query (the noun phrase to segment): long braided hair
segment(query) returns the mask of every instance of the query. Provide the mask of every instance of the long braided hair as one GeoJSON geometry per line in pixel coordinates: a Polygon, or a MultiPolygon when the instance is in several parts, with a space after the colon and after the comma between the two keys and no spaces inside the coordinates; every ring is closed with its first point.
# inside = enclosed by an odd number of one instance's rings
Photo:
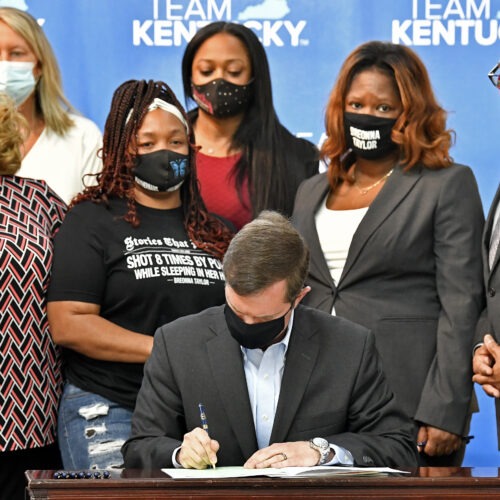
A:
{"type": "MultiPolygon", "coordinates": [[[[71,207],[86,200],[107,204],[110,197],[126,198],[128,210],[123,218],[135,228],[140,224],[135,197],[135,182],[133,172],[137,150],[134,140],[141,126],[150,104],[157,97],[175,106],[188,122],[185,111],[168,85],[161,81],[129,80],[120,85],[114,92],[110,110],[105,124],[102,149],[103,167],[102,171],[95,175],[97,181],[96,185],[86,187],[84,191],[73,199],[71,207]]],[[[188,135],[189,147],[190,174],[180,189],[184,218],[184,224],[191,241],[199,248],[204,250],[218,259],[222,259],[232,237],[232,233],[219,219],[209,214],[200,195],[196,173],[194,135],[191,128],[188,135]]]]}

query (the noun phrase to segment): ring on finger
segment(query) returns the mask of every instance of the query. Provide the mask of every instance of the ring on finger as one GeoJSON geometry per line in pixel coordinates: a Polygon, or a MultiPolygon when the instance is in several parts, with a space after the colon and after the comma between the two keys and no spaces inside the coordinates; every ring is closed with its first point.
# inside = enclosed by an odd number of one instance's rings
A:
{"type": "Polygon", "coordinates": [[[287,460],[287,456],[283,451],[281,454],[282,457],[282,461],[286,461],[287,460]]]}

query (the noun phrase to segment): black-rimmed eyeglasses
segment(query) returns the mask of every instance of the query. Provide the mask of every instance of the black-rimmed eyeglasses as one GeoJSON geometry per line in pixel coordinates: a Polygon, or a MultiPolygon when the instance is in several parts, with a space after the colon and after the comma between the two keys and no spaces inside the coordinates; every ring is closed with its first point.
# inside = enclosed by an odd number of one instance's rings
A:
{"type": "Polygon", "coordinates": [[[488,76],[490,80],[494,86],[500,89],[500,62],[496,64],[496,65],[488,74],[488,76]]]}

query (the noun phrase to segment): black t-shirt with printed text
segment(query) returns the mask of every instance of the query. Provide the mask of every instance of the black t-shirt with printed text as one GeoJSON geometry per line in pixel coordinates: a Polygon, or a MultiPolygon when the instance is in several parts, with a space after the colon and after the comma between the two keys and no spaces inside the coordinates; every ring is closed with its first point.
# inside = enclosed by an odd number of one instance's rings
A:
{"type": "MultiPolygon", "coordinates": [[[[158,327],[179,317],[199,312],[207,308],[224,303],[224,281],[221,261],[194,246],[184,228],[182,208],[167,210],[153,209],[138,205],[139,225],[136,229],[122,219],[126,209],[126,200],[111,199],[108,205],[85,202],[77,205],[69,211],[56,237],[52,275],[48,297],[48,301],[75,301],[99,304],[102,317],[122,327],[135,332],[152,335],[158,327]]],[[[71,349],[65,349],[65,376],[71,383],[85,390],[99,394],[123,406],[133,408],[142,379],[143,364],[122,363],[92,359],[71,349]]]]}

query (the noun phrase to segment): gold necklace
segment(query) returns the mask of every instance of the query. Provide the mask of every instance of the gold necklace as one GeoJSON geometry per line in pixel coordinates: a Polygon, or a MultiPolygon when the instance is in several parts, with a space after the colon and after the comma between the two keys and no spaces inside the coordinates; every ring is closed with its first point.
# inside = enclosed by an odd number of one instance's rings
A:
{"type": "Polygon", "coordinates": [[[359,186],[356,181],[356,170],[354,170],[353,175],[353,183],[356,188],[357,188],[361,195],[366,195],[369,191],[377,186],[388,178],[393,172],[394,168],[392,168],[392,169],[374,183],[364,188],[359,187],[359,186]]]}

